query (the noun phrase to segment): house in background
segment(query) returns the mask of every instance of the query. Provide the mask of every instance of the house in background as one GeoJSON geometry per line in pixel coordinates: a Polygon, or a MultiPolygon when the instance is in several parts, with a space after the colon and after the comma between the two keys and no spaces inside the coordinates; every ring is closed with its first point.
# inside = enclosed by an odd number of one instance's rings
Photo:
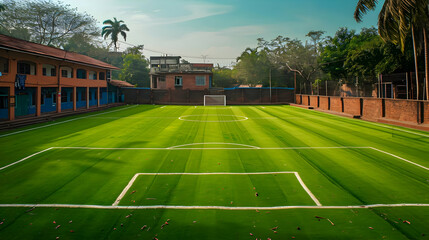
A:
{"type": "Polygon", "coordinates": [[[52,112],[59,113],[64,110],[75,111],[80,108],[98,107],[109,102],[107,84],[110,80],[111,70],[119,68],[87,56],[10,37],[0,34],[0,119],[12,120],[16,117],[31,115],[39,116],[43,113],[52,112]]]}
{"type": "Polygon", "coordinates": [[[157,56],[153,57],[150,57],[150,89],[164,89],[201,90],[212,88],[212,78],[213,74],[212,72],[213,64],[189,63],[180,63],[180,56],[157,56]]]}
{"type": "Polygon", "coordinates": [[[109,103],[122,102],[124,102],[124,98],[125,98],[123,91],[123,88],[135,88],[135,85],[132,84],[128,82],[119,80],[113,80],[113,79],[108,82],[108,99],[109,103]]]}

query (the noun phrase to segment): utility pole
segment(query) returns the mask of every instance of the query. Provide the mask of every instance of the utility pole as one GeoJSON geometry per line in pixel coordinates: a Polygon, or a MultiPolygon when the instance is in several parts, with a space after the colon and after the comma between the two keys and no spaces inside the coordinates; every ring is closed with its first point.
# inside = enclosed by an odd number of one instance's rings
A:
{"type": "Polygon", "coordinates": [[[272,91],[271,76],[271,69],[270,67],[269,74],[269,80],[270,94],[270,104],[272,101],[272,91]]]}

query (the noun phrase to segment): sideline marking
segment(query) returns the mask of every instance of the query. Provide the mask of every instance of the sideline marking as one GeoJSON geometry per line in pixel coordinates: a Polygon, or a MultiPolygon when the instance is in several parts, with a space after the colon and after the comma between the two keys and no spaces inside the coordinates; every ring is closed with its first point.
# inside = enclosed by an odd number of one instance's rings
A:
{"type": "Polygon", "coordinates": [[[187,115],[181,116],[177,119],[184,121],[197,122],[232,122],[245,121],[249,119],[248,117],[236,115],[225,115],[211,114],[207,114],[205,115],[187,115]],[[240,118],[242,119],[228,120],[218,120],[214,121],[206,120],[191,120],[185,118],[189,117],[193,117],[192,116],[212,116],[227,116],[240,118]]]}
{"type": "Polygon", "coordinates": [[[128,107],[119,109],[118,109],[111,111],[104,112],[87,116],[80,117],[67,120],[50,124],[32,128],[27,129],[9,133],[7,134],[0,135],[0,138],[21,133],[30,131],[47,127],[56,125],[73,121],[81,119],[88,118],[104,114],[115,112],[128,109],[131,108],[138,106],[136,105],[128,107]]]}
{"type": "Polygon", "coordinates": [[[15,207],[19,208],[23,207],[30,208],[71,208],[94,209],[133,209],[137,210],[142,209],[170,209],[191,210],[195,209],[202,210],[266,210],[275,210],[298,209],[365,209],[375,208],[394,207],[429,207],[429,204],[423,203],[401,203],[397,204],[377,204],[363,205],[329,206],[285,206],[263,207],[239,207],[217,206],[184,206],[162,205],[140,206],[122,206],[100,205],[89,205],[67,204],[0,204],[0,208],[8,208],[15,207]]]}
{"type": "Polygon", "coordinates": [[[424,169],[427,170],[429,170],[429,168],[416,163],[406,159],[398,156],[381,150],[373,147],[371,147],[369,148],[379,152],[386,154],[401,160],[409,163],[424,169]]]}
{"type": "Polygon", "coordinates": [[[245,172],[241,173],[225,172],[221,172],[199,173],[139,173],[135,174],[120,194],[112,205],[113,206],[118,206],[119,203],[129,190],[134,183],[138,176],[140,176],[144,175],[149,176],[153,175],[155,176],[178,175],[261,175],[284,174],[294,174],[301,186],[316,204],[318,206],[322,206],[322,205],[312,192],[309,189],[305,184],[299,175],[299,173],[294,171],[282,171],[278,172],[245,172]]]}
{"type": "Polygon", "coordinates": [[[8,165],[4,166],[0,168],[0,171],[14,165],[24,161],[30,158],[42,153],[50,150],[54,148],[51,147],[46,149],[45,149],[41,151],[35,153],[19,160],[8,165]]]}

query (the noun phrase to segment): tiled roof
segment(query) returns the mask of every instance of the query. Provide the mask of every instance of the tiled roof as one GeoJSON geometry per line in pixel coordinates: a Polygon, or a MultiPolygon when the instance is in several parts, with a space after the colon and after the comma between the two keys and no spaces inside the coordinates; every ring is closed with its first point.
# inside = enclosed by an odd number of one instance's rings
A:
{"type": "Polygon", "coordinates": [[[109,64],[84,55],[72,52],[68,52],[57,48],[52,47],[23,40],[0,34],[0,48],[4,48],[9,50],[13,50],[20,51],[32,54],[40,55],[55,58],[61,60],[89,65],[106,69],[120,69],[116,67],[109,64]]]}
{"type": "Polygon", "coordinates": [[[135,86],[128,82],[119,80],[110,80],[110,84],[117,87],[135,87],[135,86]]]}

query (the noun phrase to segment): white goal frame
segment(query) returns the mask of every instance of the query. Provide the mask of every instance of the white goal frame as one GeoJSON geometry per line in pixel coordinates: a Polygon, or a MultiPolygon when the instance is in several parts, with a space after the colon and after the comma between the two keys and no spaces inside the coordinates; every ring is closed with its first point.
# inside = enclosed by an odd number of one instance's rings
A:
{"type": "Polygon", "coordinates": [[[204,95],[204,106],[226,106],[226,95],[204,95]],[[222,97],[223,101],[223,105],[219,104],[220,105],[212,104],[206,104],[206,97],[211,97],[221,99],[222,97]]]}

